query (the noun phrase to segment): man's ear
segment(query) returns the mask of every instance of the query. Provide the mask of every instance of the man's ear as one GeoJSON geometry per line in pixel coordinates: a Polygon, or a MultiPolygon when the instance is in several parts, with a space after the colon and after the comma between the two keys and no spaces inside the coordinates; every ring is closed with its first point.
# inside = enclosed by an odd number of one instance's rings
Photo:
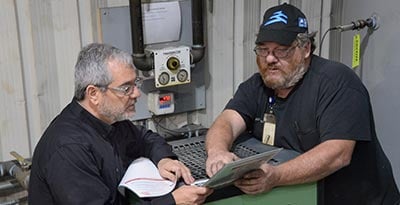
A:
{"type": "Polygon", "coordinates": [[[93,85],[88,85],[86,89],[86,97],[91,103],[96,105],[98,104],[101,92],[100,88],[93,85]]]}
{"type": "Polygon", "coordinates": [[[311,54],[311,43],[307,43],[304,48],[304,52],[305,50],[304,55],[305,55],[304,58],[309,58],[311,54]]]}

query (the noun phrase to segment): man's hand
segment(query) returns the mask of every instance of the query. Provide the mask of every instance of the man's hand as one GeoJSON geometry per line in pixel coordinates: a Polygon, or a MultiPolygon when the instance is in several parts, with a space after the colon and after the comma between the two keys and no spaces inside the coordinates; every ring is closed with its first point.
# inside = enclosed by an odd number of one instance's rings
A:
{"type": "Polygon", "coordinates": [[[168,179],[172,181],[174,181],[180,178],[181,177],[183,178],[186,184],[190,184],[194,182],[194,178],[192,176],[189,168],[185,166],[182,162],[168,158],[163,158],[165,159],[160,160],[157,166],[161,176],[168,179]]]}
{"type": "Polygon", "coordinates": [[[266,163],[265,163],[258,169],[250,172],[246,174],[240,179],[236,181],[235,181],[234,185],[247,194],[257,194],[267,192],[269,191],[276,186],[275,183],[278,179],[276,172],[274,167],[266,163]]]}
{"type": "Polygon", "coordinates": [[[207,196],[208,196],[214,191],[210,189],[205,187],[200,187],[188,185],[184,185],[172,192],[173,197],[175,201],[176,205],[198,205],[203,204],[207,196]]]}
{"type": "Polygon", "coordinates": [[[208,131],[206,137],[206,149],[208,157],[206,163],[206,171],[208,176],[211,177],[218,171],[226,164],[233,161],[239,159],[234,153],[228,152],[235,140],[246,128],[245,122],[241,116],[237,111],[229,109],[225,109],[218,117],[208,131]]]}
{"type": "Polygon", "coordinates": [[[228,163],[236,160],[239,159],[234,153],[226,151],[214,151],[216,152],[209,151],[208,156],[206,162],[206,170],[207,174],[209,177],[213,176],[216,172],[220,170],[224,165],[228,163]]]}

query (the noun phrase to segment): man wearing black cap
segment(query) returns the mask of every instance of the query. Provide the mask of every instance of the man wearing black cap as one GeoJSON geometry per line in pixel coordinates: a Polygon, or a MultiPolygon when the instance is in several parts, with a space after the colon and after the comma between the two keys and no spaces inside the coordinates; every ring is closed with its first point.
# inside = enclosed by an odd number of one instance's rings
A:
{"type": "Polygon", "coordinates": [[[309,34],[306,16],[294,6],[285,3],[267,10],[257,36],[255,50],[259,71],[240,85],[233,98],[229,101],[224,110],[212,125],[206,137],[206,148],[208,157],[206,163],[207,174],[212,176],[225,164],[238,158],[230,150],[232,143],[241,135],[250,134],[266,144],[297,151],[303,154],[294,159],[276,166],[265,164],[260,169],[247,174],[234,184],[246,194],[255,194],[266,192],[277,186],[314,182],[318,181],[319,201],[326,205],[330,204],[391,205],[399,203],[400,195],[394,180],[391,166],[377,139],[371,106],[368,92],[356,74],[345,65],[318,57],[312,54],[315,48],[314,41],[315,32],[309,34]]]}

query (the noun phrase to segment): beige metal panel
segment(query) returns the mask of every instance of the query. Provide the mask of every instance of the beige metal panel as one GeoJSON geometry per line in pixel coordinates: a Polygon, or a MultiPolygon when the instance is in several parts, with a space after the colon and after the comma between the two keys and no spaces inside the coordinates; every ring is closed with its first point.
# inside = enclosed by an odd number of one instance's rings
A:
{"type": "MultiPolygon", "coordinates": [[[[332,26],[331,23],[332,0],[325,0],[323,1],[322,10],[320,16],[321,19],[320,26],[319,34],[316,42],[317,44],[317,50],[315,51],[316,55],[319,51],[319,44],[320,44],[323,33],[329,29],[332,26]]],[[[324,41],[325,45],[321,50],[321,56],[327,58],[329,58],[330,54],[330,43],[331,36],[329,32],[326,36],[324,41]]]]}
{"type": "MultiPolygon", "coordinates": [[[[96,2],[97,1],[77,0],[78,2],[78,10],[80,26],[81,44],[83,46],[89,43],[94,42],[94,35],[95,27],[93,27],[93,23],[95,22],[95,19],[93,19],[92,8],[94,2],[96,2]]],[[[95,11],[93,8],[93,13],[95,13],[95,11]]],[[[96,18],[96,16],[93,17],[96,18]]]]}
{"type": "Polygon", "coordinates": [[[203,9],[207,12],[207,41],[206,45],[207,49],[206,54],[206,59],[209,63],[206,67],[210,68],[206,72],[206,80],[208,84],[206,92],[206,99],[207,107],[206,114],[202,116],[199,116],[204,125],[209,126],[220,112],[222,111],[227,101],[232,97],[234,90],[233,73],[234,61],[233,57],[234,41],[234,0],[220,0],[216,1],[212,1],[212,5],[208,0],[207,9],[203,9]]]}
{"type": "Polygon", "coordinates": [[[234,46],[234,88],[235,91],[239,85],[239,84],[255,73],[257,69],[254,52],[252,51],[255,45],[254,43],[260,22],[259,18],[260,14],[260,1],[256,1],[236,0],[235,3],[234,26],[234,37],[235,39],[234,46]]]}
{"type": "MultiPolygon", "coordinates": [[[[128,6],[129,4],[129,0],[98,0],[100,8],[108,8],[113,7],[128,6]]],[[[156,2],[169,1],[173,1],[171,0],[142,0],[142,3],[156,2]]],[[[180,0],[175,0],[178,1],[180,0]]]]}
{"type": "Polygon", "coordinates": [[[77,1],[63,1],[51,1],[53,28],[55,44],[55,53],[57,74],[56,76],[51,76],[58,79],[58,83],[59,85],[58,90],[53,90],[59,94],[60,109],[71,101],[74,91],[74,67],[80,47],[80,37],[78,7],[77,1]]]}
{"type": "Polygon", "coordinates": [[[243,80],[248,78],[255,73],[258,72],[256,61],[256,56],[253,50],[255,46],[256,34],[258,33],[260,22],[260,16],[264,15],[260,10],[260,1],[245,1],[244,8],[245,13],[244,17],[243,32],[244,30],[243,43],[244,47],[243,64],[244,69],[243,76],[243,80]]]}
{"type": "MultiPolygon", "coordinates": [[[[31,12],[30,8],[29,1],[21,0],[17,0],[15,5],[16,5],[19,34],[20,44],[20,49],[23,72],[24,85],[25,91],[27,116],[28,122],[27,127],[29,135],[26,136],[28,140],[32,145],[30,136],[40,136],[42,132],[41,126],[39,104],[39,98],[38,100],[39,91],[37,88],[37,80],[34,55],[34,48],[32,36],[32,26],[30,18],[31,16],[31,12]]],[[[33,148],[31,145],[30,150],[32,153],[33,148]]],[[[28,155],[23,157],[29,157],[28,155]]]]}
{"type": "Polygon", "coordinates": [[[101,38],[100,35],[100,19],[99,14],[98,3],[97,1],[79,0],[78,1],[78,5],[79,19],[80,25],[81,45],[83,46],[93,42],[99,42],[101,38]]]}
{"type": "MultiPolygon", "coordinates": [[[[36,77],[38,94],[39,110],[40,115],[38,117],[40,122],[41,130],[43,131],[54,117],[57,115],[60,110],[60,100],[58,92],[59,88],[59,80],[57,77],[57,66],[55,54],[57,51],[55,44],[54,30],[51,3],[49,0],[32,0],[30,1],[32,32],[32,36],[34,48],[35,70],[34,70],[36,77]]],[[[37,136],[31,136],[32,147],[34,147],[41,135],[37,136]]]]}
{"type": "MultiPolygon", "coordinates": [[[[307,17],[309,25],[309,32],[317,31],[318,32],[316,36],[315,41],[317,48],[314,53],[318,55],[319,51],[319,45],[323,34],[330,26],[332,0],[309,0],[305,1],[299,0],[293,0],[293,4],[299,7],[307,17]]],[[[322,56],[329,56],[329,34],[325,37],[324,43],[326,43],[322,52],[322,56]]]]}
{"type": "MultiPolygon", "coordinates": [[[[125,6],[129,5],[129,0],[98,0],[99,2],[100,9],[101,8],[105,8],[114,7],[125,6]]],[[[142,2],[146,2],[144,1],[142,0],[142,2]]]]}
{"type": "Polygon", "coordinates": [[[264,13],[268,8],[278,5],[282,3],[282,1],[278,0],[260,0],[261,4],[260,5],[260,24],[262,21],[264,13]]]}
{"type": "MultiPolygon", "coordinates": [[[[329,32],[326,37],[322,45],[321,54],[322,56],[327,57],[332,60],[339,61],[341,61],[341,38],[342,34],[338,31],[333,31],[335,32],[329,32]]],[[[343,0],[336,0],[334,1],[330,0],[330,7],[326,13],[324,8],[323,17],[325,23],[324,23],[322,28],[321,31],[322,32],[325,32],[328,28],[334,27],[339,25],[342,24],[343,10],[343,0]]],[[[320,38],[322,38],[323,33],[322,33],[320,38]]]]}
{"type": "MultiPolygon", "coordinates": [[[[34,74],[36,78],[37,96],[39,106],[38,110],[28,110],[29,114],[38,112],[40,116],[34,116],[40,123],[41,134],[50,122],[72,98],[73,92],[73,70],[78,51],[80,50],[80,36],[77,1],[67,1],[35,0],[30,2],[32,31],[34,62],[34,74]]],[[[34,148],[41,135],[30,135],[32,149],[34,148]]],[[[35,93],[27,93],[27,95],[36,95],[35,93]]]]}
{"type": "MultiPolygon", "coordinates": [[[[321,13],[322,5],[325,4],[325,1],[315,0],[310,0],[306,1],[302,1],[301,4],[300,8],[306,16],[308,21],[309,27],[309,32],[315,31],[319,31],[317,32],[320,33],[321,23],[321,13]]],[[[315,41],[316,39],[317,46],[319,41],[319,35],[317,35],[315,41]]],[[[315,52],[318,53],[318,51],[315,52]]]]}
{"type": "Polygon", "coordinates": [[[244,51],[244,36],[247,34],[248,30],[245,30],[246,25],[245,20],[245,9],[245,4],[252,4],[249,2],[245,2],[245,0],[235,0],[234,13],[233,21],[234,23],[234,28],[233,33],[234,31],[233,64],[233,74],[234,91],[238,86],[244,79],[244,73],[247,68],[244,67],[244,59],[246,51],[244,51]]]}
{"type": "Polygon", "coordinates": [[[12,151],[16,151],[25,156],[29,154],[29,150],[26,109],[26,100],[24,96],[22,66],[19,41],[18,36],[19,36],[17,27],[15,3],[13,0],[2,0],[0,8],[0,44],[2,45],[2,49],[0,49],[0,65],[1,69],[0,80],[0,114],[0,160],[8,160],[12,158],[9,152],[12,151]]]}

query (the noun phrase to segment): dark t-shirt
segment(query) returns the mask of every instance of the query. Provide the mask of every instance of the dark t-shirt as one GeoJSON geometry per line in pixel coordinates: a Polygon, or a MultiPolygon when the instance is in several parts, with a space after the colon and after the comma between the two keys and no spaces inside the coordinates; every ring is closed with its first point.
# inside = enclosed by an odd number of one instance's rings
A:
{"type": "MultiPolygon", "coordinates": [[[[313,55],[309,69],[303,78],[285,99],[277,98],[272,108],[276,118],[276,128],[274,144],[279,147],[290,149],[303,153],[314,147],[320,143],[332,139],[345,139],[357,141],[350,165],[341,169],[329,176],[319,183],[320,187],[323,192],[318,194],[326,204],[358,204],[362,205],[373,204],[393,204],[400,199],[400,195],[394,180],[390,163],[384,153],[376,137],[375,128],[368,92],[356,74],[345,65],[324,59],[313,55]]],[[[232,109],[237,111],[245,121],[248,133],[262,139],[264,113],[268,108],[268,97],[274,97],[274,91],[266,87],[263,83],[261,76],[257,73],[240,85],[234,96],[228,103],[225,109],[232,109]]]]}
{"type": "MultiPolygon", "coordinates": [[[[127,200],[117,191],[117,187],[127,168],[132,161],[140,157],[146,157],[150,159],[156,164],[163,158],[167,157],[176,158],[171,148],[161,136],[142,127],[136,126],[127,120],[108,125],[93,116],[73,100],[51,123],[44,133],[35,149],[30,177],[29,190],[29,204],[36,205],[64,204],[68,205],[75,204],[95,205],[104,204],[114,205],[127,204],[127,200]]],[[[149,199],[138,202],[138,204],[175,204],[172,194],[154,199],[149,199]]]]}

